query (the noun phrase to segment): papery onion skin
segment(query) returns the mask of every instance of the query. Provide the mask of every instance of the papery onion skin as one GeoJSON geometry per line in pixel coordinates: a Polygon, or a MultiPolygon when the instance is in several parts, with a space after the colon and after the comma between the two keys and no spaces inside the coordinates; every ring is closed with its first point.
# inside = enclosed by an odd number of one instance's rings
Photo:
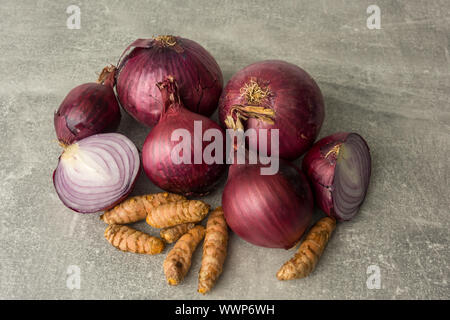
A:
{"type": "Polygon", "coordinates": [[[58,196],[65,206],[79,213],[94,213],[112,208],[126,198],[133,189],[140,172],[140,162],[139,153],[132,141],[120,133],[104,133],[90,136],[66,147],[59,159],[57,168],[53,171],[53,183],[58,196]],[[103,183],[93,177],[102,173],[92,169],[92,165],[85,166],[85,171],[78,170],[85,162],[87,156],[97,166],[112,176],[119,175],[120,186],[116,184],[112,185],[103,183]],[[65,152],[74,152],[67,159],[63,158],[65,152]],[[78,163],[78,167],[73,165],[74,161],[78,163]],[[82,159],[80,149],[83,153],[82,159]]]}
{"type": "Polygon", "coordinates": [[[313,214],[313,196],[308,182],[302,172],[292,164],[280,159],[280,171],[274,175],[260,175],[261,164],[234,164],[230,166],[228,179],[222,195],[222,205],[227,223],[233,231],[243,239],[258,246],[273,248],[291,248],[300,238],[309,225],[313,214]]]}
{"type": "MultiPolygon", "coordinates": [[[[275,112],[274,124],[250,117],[245,124],[246,129],[253,128],[258,131],[260,129],[268,129],[268,150],[271,151],[270,140],[270,129],[279,129],[279,157],[288,160],[296,159],[309,149],[319,134],[324,118],[324,102],[320,89],[312,77],[306,71],[295,65],[281,60],[267,60],[252,64],[238,71],[230,80],[225,87],[219,102],[219,117],[221,125],[226,126],[225,121],[234,105],[256,105],[271,109],[275,112]],[[248,101],[245,94],[245,88],[252,83],[256,83],[264,90],[268,90],[267,97],[257,103],[248,101]]],[[[256,142],[249,141],[250,145],[256,142]]]]}
{"type": "Polygon", "coordinates": [[[220,67],[210,53],[196,42],[185,38],[169,36],[161,36],[154,39],[139,39],[130,45],[133,49],[119,64],[116,76],[116,88],[119,100],[123,108],[138,121],[148,126],[154,126],[159,120],[163,106],[161,95],[156,85],[170,75],[176,77],[179,88],[179,92],[185,107],[193,112],[209,117],[216,109],[223,85],[223,77],[220,67]]]}
{"type": "Polygon", "coordinates": [[[108,84],[90,83],[86,83],[76,87],[69,92],[55,113],[54,118],[54,124],[58,140],[64,144],[69,145],[77,141],[92,135],[100,133],[112,132],[116,131],[120,123],[121,118],[120,109],[112,87],[108,84]]]}
{"type": "MultiPolygon", "coordinates": [[[[209,129],[215,129],[219,131],[224,139],[225,134],[222,128],[216,123],[208,118],[185,109],[177,93],[176,82],[172,77],[168,77],[164,82],[160,83],[162,96],[165,103],[165,109],[158,124],[151,130],[144,143],[142,153],[143,166],[147,175],[154,184],[164,190],[185,195],[204,195],[208,193],[213,189],[224,172],[225,168],[224,162],[208,164],[204,162],[203,155],[201,163],[194,164],[194,121],[201,121],[202,127],[202,138],[205,131],[209,129]],[[191,145],[191,164],[176,164],[172,162],[171,155],[172,149],[181,142],[177,141],[171,141],[172,133],[177,129],[185,129],[190,133],[192,138],[191,145]],[[171,100],[173,96],[176,101],[171,100]]],[[[202,155],[205,147],[212,142],[202,141],[202,155]]]]}
{"type": "MultiPolygon", "coordinates": [[[[365,198],[370,180],[371,170],[371,161],[370,150],[365,140],[358,133],[339,132],[324,138],[315,143],[313,147],[308,151],[303,160],[302,168],[311,183],[313,189],[316,205],[329,216],[335,218],[340,221],[350,220],[356,215],[365,198]],[[350,164],[358,177],[357,181],[348,189],[355,189],[357,194],[354,192],[353,203],[349,204],[349,212],[345,214],[336,208],[337,192],[344,191],[343,188],[336,179],[336,175],[337,165],[342,164],[346,161],[351,161],[350,164]],[[353,153],[353,160],[349,160],[349,153],[353,153]],[[356,146],[357,155],[354,152],[356,146]]],[[[341,204],[344,200],[338,200],[341,204]]],[[[344,172],[343,176],[349,175],[344,172]]]]}

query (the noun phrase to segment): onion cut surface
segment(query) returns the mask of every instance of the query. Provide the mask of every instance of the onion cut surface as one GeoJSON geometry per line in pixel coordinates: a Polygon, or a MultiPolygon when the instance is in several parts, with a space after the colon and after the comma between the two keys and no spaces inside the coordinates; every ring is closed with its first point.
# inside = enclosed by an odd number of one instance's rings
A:
{"type": "Polygon", "coordinates": [[[92,213],[108,209],[123,200],[132,190],[140,168],[140,162],[138,150],[131,140],[118,133],[105,133],[88,137],[66,147],[59,160],[58,166],[53,174],[53,182],[58,195],[62,202],[72,210],[83,213],[92,213]]]}
{"type": "Polygon", "coordinates": [[[313,187],[314,192],[317,205],[328,215],[342,221],[352,219],[358,212],[365,198],[370,181],[371,169],[371,159],[369,147],[363,138],[359,135],[355,133],[337,133],[322,139],[315,144],[306,155],[303,161],[303,170],[309,178],[313,187]]]}

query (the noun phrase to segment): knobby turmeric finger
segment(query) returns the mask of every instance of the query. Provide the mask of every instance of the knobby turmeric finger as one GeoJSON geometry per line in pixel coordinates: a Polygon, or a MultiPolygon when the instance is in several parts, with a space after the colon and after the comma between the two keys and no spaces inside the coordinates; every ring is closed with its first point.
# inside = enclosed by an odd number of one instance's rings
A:
{"type": "Polygon", "coordinates": [[[154,255],[162,252],[165,246],[164,242],[160,239],[134,229],[124,225],[109,225],[106,229],[104,234],[106,239],[115,247],[120,250],[129,252],[154,255]]]}
{"type": "Polygon", "coordinates": [[[198,200],[181,200],[183,201],[172,202],[156,207],[155,209],[148,213],[146,220],[148,224],[155,228],[165,228],[184,223],[201,221],[208,213],[210,206],[202,201],[198,200]]]}
{"type": "Polygon", "coordinates": [[[176,241],[184,234],[194,227],[195,227],[195,223],[186,223],[182,224],[176,225],[175,226],[162,229],[160,233],[161,238],[165,240],[168,243],[172,243],[176,241]]]}
{"type": "Polygon", "coordinates": [[[199,270],[198,287],[198,292],[204,294],[211,290],[217,280],[222,272],[223,265],[227,254],[228,233],[228,229],[223,212],[222,207],[218,207],[209,215],[206,228],[206,233],[203,248],[203,253],[200,271],[199,270]]]}
{"type": "Polygon", "coordinates": [[[186,275],[191,265],[192,254],[193,254],[197,246],[203,238],[205,234],[205,230],[203,226],[198,225],[191,229],[178,240],[171,251],[168,253],[163,265],[164,272],[168,283],[171,285],[178,285],[186,275]]]}
{"type": "Polygon", "coordinates": [[[107,211],[99,217],[107,224],[126,224],[136,222],[145,219],[148,213],[160,205],[182,200],[187,199],[183,196],[165,192],[161,193],[151,194],[132,197],[122,202],[113,208],[107,211]]]}
{"type": "Polygon", "coordinates": [[[336,221],[334,218],[326,217],[318,221],[311,229],[306,236],[305,240],[301,244],[295,256],[284,264],[277,273],[277,278],[280,280],[287,280],[307,277],[315,268],[327,244],[330,237],[336,226],[336,221]]]}

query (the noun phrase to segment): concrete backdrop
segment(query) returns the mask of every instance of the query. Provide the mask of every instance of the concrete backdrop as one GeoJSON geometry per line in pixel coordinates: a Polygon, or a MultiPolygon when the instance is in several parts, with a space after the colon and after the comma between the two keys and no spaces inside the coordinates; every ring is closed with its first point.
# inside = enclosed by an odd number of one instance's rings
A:
{"type": "MultiPolygon", "coordinates": [[[[450,298],[449,281],[449,197],[450,111],[449,102],[450,72],[449,67],[450,3],[446,1],[346,1],[342,0],[292,1],[31,1],[2,1],[0,25],[1,52],[0,105],[1,150],[0,157],[0,200],[1,206],[0,257],[1,267],[0,298],[74,299],[79,298],[169,299],[174,298],[201,299],[196,289],[201,250],[196,251],[190,273],[180,287],[168,287],[161,267],[165,253],[154,257],[118,252],[103,237],[105,226],[95,215],[78,215],[63,206],[53,188],[51,177],[61,151],[55,141],[53,113],[69,90],[79,84],[95,80],[98,72],[108,63],[115,63],[125,47],[136,38],[147,38],[162,34],[174,34],[193,39],[209,50],[221,66],[226,81],[239,69],[253,62],[270,58],[283,59],[303,67],[316,79],[325,97],[326,117],[320,137],[339,131],[356,131],[368,140],[373,158],[373,174],[367,198],[359,214],[354,220],[339,225],[315,272],[307,279],[279,282],[274,275],[282,263],[294,254],[295,249],[287,251],[254,247],[232,234],[223,275],[207,299],[406,299],[450,298]],[[381,8],[381,30],[369,30],[366,24],[366,8],[375,3],[381,8]],[[81,30],[68,30],[66,9],[71,3],[81,8],[81,30]],[[81,270],[81,288],[72,290],[66,286],[67,270],[73,264],[81,270]],[[381,289],[369,289],[366,283],[370,264],[380,267],[381,289]]],[[[124,114],[120,129],[140,147],[149,131],[124,114]]],[[[139,179],[134,195],[158,191],[143,174],[139,179]]],[[[213,206],[220,204],[222,187],[204,199],[213,206]]],[[[142,222],[136,228],[157,234],[142,222]]],[[[315,219],[323,215],[317,210],[315,219]]]]}

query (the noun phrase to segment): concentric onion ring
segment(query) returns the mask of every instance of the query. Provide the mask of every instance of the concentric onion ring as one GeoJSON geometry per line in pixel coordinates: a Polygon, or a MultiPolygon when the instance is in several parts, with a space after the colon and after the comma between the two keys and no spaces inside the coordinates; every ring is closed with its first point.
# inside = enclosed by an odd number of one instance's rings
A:
{"type": "Polygon", "coordinates": [[[62,202],[72,210],[83,213],[93,213],[107,209],[118,203],[130,193],[133,187],[140,168],[140,160],[138,151],[133,142],[123,135],[116,133],[105,133],[88,137],[66,147],[59,160],[58,166],[53,174],[53,182],[58,195],[62,202]]]}

